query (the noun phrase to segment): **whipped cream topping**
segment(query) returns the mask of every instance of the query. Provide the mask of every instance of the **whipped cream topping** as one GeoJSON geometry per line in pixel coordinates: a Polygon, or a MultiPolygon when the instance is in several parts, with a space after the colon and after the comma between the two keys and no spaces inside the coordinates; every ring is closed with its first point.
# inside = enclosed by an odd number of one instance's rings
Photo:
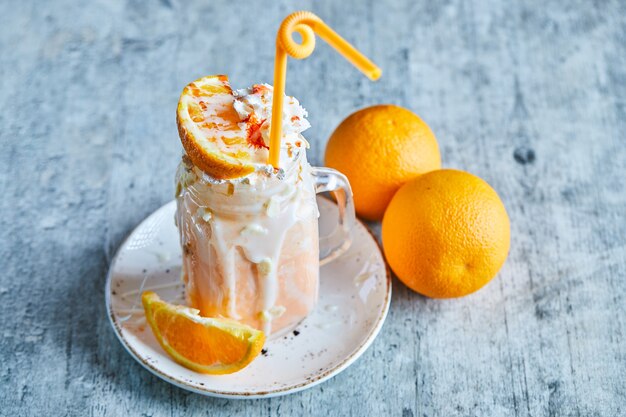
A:
{"type": "Polygon", "coordinates": [[[203,112],[208,116],[214,116],[219,112],[224,112],[224,108],[230,109],[234,118],[238,120],[236,129],[225,129],[220,125],[205,129],[205,134],[209,137],[220,137],[216,144],[222,151],[231,154],[243,154],[245,159],[255,165],[255,171],[243,177],[227,180],[216,179],[198,169],[197,174],[203,177],[206,182],[217,183],[227,182],[236,183],[244,183],[262,181],[268,177],[276,177],[280,179],[297,167],[303,155],[305,157],[309,144],[301,133],[311,126],[307,119],[308,113],[294,97],[284,96],[282,123],[283,122],[280,156],[280,168],[277,170],[268,163],[272,109],[273,87],[268,84],[256,84],[248,88],[236,90],[222,98],[212,97],[210,102],[203,102],[203,112]],[[237,138],[242,138],[240,142],[237,138]]]}
{"type": "MultiPolygon", "coordinates": [[[[233,106],[241,121],[240,127],[247,130],[248,142],[254,145],[259,150],[265,150],[269,149],[272,111],[273,87],[267,84],[256,84],[249,88],[233,91],[234,99],[233,106]]],[[[294,97],[286,96],[283,105],[281,152],[281,160],[283,160],[283,153],[287,154],[287,159],[292,159],[293,148],[308,148],[309,144],[301,133],[311,126],[307,119],[308,113],[294,97]]],[[[266,152],[256,152],[262,158],[259,162],[266,162],[266,152]]]]}

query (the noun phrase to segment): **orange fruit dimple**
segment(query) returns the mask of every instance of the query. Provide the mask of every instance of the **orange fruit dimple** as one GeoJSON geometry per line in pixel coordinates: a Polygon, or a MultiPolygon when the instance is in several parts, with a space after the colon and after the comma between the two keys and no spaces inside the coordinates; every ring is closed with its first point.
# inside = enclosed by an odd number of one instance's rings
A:
{"type": "Polygon", "coordinates": [[[419,117],[409,110],[393,105],[377,105],[357,111],[344,120],[336,129],[331,136],[326,147],[325,164],[342,172],[347,176],[352,187],[357,214],[368,220],[381,220],[386,207],[398,188],[408,181],[423,173],[441,168],[441,161],[439,149],[435,136],[427,125],[419,117]]]}
{"type": "Polygon", "coordinates": [[[198,372],[210,374],[226,374],[235,372],[244,368],[259,354],[263,346],[265,339],[264,333],[245,325],[226,319],[206,318],[199,316],[198,311],[184,306],[177,306],[164,302],[153,292],[145,292],[142,297],[146,318],[156,338],[165,351],[178,363],[188,368],[198,372]]]}
{"type": "Polygon", "coordinates": [[[483,180],[466,172],[446,169],[427,173],[409,182],[400,188],[389,204],[382,223],[382,238],[385,255],[392,269],[401,281],[413,290],[430,297],[437,298],[459,297],[472,293],[487,284],[497,273],[507,258],[510,245],[510,226],[507,212],[497,193],[483,180]]]}

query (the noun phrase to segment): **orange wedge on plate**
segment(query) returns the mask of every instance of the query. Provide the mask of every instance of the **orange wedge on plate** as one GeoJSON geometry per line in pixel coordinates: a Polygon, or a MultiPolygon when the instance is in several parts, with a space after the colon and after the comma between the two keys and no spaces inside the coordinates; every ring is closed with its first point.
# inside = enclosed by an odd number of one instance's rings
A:
{"type": "Polygon", "coordinates": [[[263,332],[237,322],[233,320],[201,317],[198,310],[182,306],[173,305],[163,301],[153,292],[143,292],[142,299],[146,318],[155,336],[162,347],[176,362],[194,371],[207,374],[227,374],[239,371],[248,365],[260,353],[265,341],[265,336],[263,332]]]}
{"type": "Polygon", "coordinates": [[[245,120],[243,124],[233,105],[235,98],[227,76],[223,75],[215,75],[201,78],[189,84],[184,88],[179,100],[177,111],[177,123],[180,137],[184,148],[191,161],[198,167],[216,179],[229,179],[241,177],[253,172],[255,168],[250,159],[250,152],[254,151],[249,147],[245,120]]]}

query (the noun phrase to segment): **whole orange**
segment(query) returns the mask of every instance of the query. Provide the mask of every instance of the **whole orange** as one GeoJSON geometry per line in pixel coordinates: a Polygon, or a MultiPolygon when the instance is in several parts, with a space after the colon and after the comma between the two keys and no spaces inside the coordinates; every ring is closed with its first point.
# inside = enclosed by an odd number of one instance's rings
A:
{"type": "Polygon", "coordinates": [[[385,255],[392,269],[401,281],[413,290],[429,297],[440,298],[460,297],[476,291],[488,283],[498,272],[507,258],[510,245],[510,223],[505,207],[496,192],[483,180],[467,172],[445,169],[424,174],[401,187],[388,206],[382,224],[382,238],[385,255]]]}
{"type": "Polygon", "coordinates": [[[347,176],[353,189],[355,206],[358,215],[369,220],[381,220],[386,207],[398,188],[411,179],[421,174],[442,167],[438,144],[434,135],[426,123],[411,111],[395,105],[378,105],[362,109],[350,115],[338,126],[329,139],[325,154],[325,164],[342,172],[347,176]]]}

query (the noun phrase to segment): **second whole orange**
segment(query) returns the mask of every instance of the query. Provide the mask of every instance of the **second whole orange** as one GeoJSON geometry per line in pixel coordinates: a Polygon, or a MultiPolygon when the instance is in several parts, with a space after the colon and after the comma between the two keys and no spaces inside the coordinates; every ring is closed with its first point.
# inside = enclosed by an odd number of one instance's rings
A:
{"type": "Polygon", "coordinates": [[[378,105],[359,110],[346,118],[331,135],[326,148],[325,157],[325,164],[340,171],[347,176],[353,189],[355,206],[358,215],[368,220],[381,220],[389,202],[400,186],[423,173],[441,168],[441,159],[438,144],[434,135],[426,123],[410,110],[394,105],[378,105]]]}
{"type": "Polygon", "coordinates": [[[467,172],[446,169],[427,173],[407,183],[396,193],[388,207],[382,223],[382,240],[386,259],[394,272],[402,282],[413,290],[429,297],[438,298],[460,297],[474,292],[486,285],[498,272],[507,258],[510,244],[510,223],[505,207],[496,192],[483,180],[467,172]]]}

